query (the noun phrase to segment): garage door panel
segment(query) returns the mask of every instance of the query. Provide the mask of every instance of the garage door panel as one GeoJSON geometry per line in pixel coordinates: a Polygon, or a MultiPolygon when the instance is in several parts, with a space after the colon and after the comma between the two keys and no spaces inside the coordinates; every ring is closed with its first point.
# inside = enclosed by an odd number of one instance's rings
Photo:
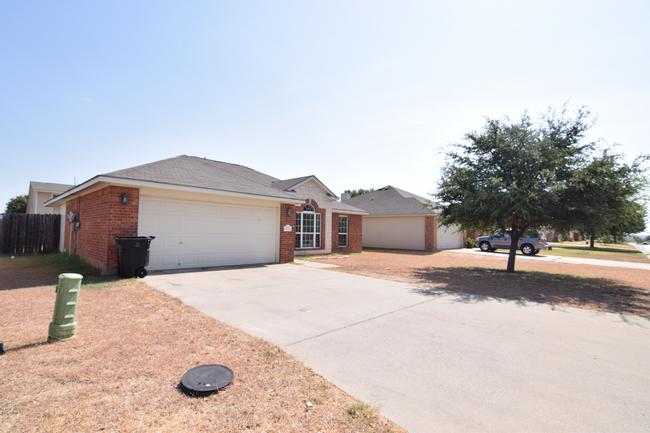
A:
{"type": "Polygon", "coordinates": [[[231,264],[233,260],[232,254],[230,253],[222,253],[218,255],[218,263],[221,264],[228,265],[226,264],[231,264]]]}
{"type": "MultiPolygon", "coordinates": [[[[165,248],[178,248],[179,242],[179,238],[176,236],[166,236],[161,239],[161,243],[160,247],[164,249],[165,248]]],[[[153,248],[157,247],[157,245],[153,245],[153,242],[151,246],[153,248]]]]}
{"type": "Polygon", "coordinates": [[[214,218],[202,218],[200,222],[200,228],[206,233],[214,233],[214,234],[218,233],[219,229],[219,221],[218,219],[213,217],[214,218]]]}
{"type": "Polygon", "coordinates": [[[217,246],[217,238],[213,236],[209,236],[211,237],[205,237],[201,239],[201,246],[203,247],[207,247],[212,249],[217,246]]]}
{"type": "Polygon", "coordinates": [[[162,222],[162,229],[166,232],[175,231],[173,232],[179,233],[181,230],[181,226],[182,222],[180,218],[165,218],[162,222]]]}
{"type": "Polygon", "coordinates": [[[197,265],[198,263],[198,255],[196,254],[185,254],[181,255],[181,263],[188,266],[197,265]]]}
{"type": "Polygon", "coordinates": [[[201,263],[202,265],[213,266],[217,264],[216,254],[202,254],[201,257],[201,263]]]}
{"type": "Polygon", "coordinates": [[[277,222],[277,208],[272,208],[179,200],[141,197],[139,233],[158,237],[151,243],[150,263],[148,267],[150,270],[232,265],[273,262],[277,260],[279,232],[279,222],[277,222]]]}
{"type": "MultiPolygon", "coordinates": [[[[161,266],[170,266],[177,267],[180,262],[180,257],[177,255],[161,255],[160,258],[160,262],[161,266]]],[[[150,268],[152,267],[150,262],[150,268]]]]}
{"type": "Polygon", "coordinates": [[[200,245],[200,238],[198,237],[187,237],[187,236],[182,238],[183,246],[186,247],[190,247],[194,249],[200,245]]]}
{"type": "Polygon", "coordinates": [[[202,212],[204,215],[208,215],[212,216],[218,214],[218,206],[216,205],[203,205],[203,209],[202,212]]]}
{"type": "Polygon", "coordinates": [[[150,211],[157,212],[161,210],[161,202],[160,200],[152,199],[141,197],[139,202],[140,210],[143,211],[150,211]]]}
{"type": "Polygon", "coordinates": [[[179,214],[182,213],[183,208],[182,207],[182,202],[172,201],[163,201],[162,206],[162,212],[167,213],[175,213],[179,214]]]}
{"type": "Polygon", "coordinates": [[[144,232],[158,232],[161,227],[161,220],[158,218],[153,218],[146,221],[145,220],[141,226],[141,227],[144,232]]]}
{"type": "Polygon", "coordinates": [[[438,228],[437,235],[437,249],[455,249],[463,247],[463,234],[460,232],[458,232],[458,226],[452,226],[448,227],[442,226],[438,228]]]}
{"type": "Polygon", "coordinates": [[[183,213],[187,215],[192,214],[202,215],[202,209],[200,204],[196,203],[185,203],[183,206],[183,213]]]}

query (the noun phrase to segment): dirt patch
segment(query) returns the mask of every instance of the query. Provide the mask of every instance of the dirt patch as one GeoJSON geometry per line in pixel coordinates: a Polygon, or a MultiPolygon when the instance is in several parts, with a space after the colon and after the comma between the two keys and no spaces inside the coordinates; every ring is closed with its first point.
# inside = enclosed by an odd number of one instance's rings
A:
{"type": "Polygon", "coordinates": [[[529,301],[645,317],[650,318],[650,271],[646,270],[586,265],[578,265],[528,260],[518,260],[516,264],[517,276],[505,275],[506,259],[488,254],[475,255],[447,252],[410,252],[403,251],[365,252],[361,254],[351,255],[346,259],[322,259],[317,261],[341,266],[330,270],[403,282],[459,292],[517,300],[529,301]]]}
{"type": "Polygon", "coordinates": [[[3,279],[8,276],[14,283],[6,283],[0,293],[0,339],[4,342],[7,353],[0,357],[0,432],[119,431],[143,431],[360,432],[404,432],[380,415],[377,410],[349,396],[271,343],[255,338],[204,315],[173,298],[149,288],[141,281],[129,280],[83,286],[80,294],[77,336],[71,340],[50,344],[45,342],[54,306],[57,271],[15,273],[22,269],[18,262],[0,262],[3,279]],[[212,363],[226,365],[235,372],[234,382],[223,391],[205,398],[190,398],[177,389],[182,374],[195,366],[212,363]]]}

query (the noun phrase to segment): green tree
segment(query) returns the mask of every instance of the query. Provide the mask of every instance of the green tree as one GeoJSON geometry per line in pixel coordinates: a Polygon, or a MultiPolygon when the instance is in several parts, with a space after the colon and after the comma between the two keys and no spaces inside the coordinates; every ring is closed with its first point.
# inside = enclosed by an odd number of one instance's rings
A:
{"type": "Polygon", "coordinates": [[[591,125],[589,111],[583,107],[574,118],[567,118],[565,109],[558,113],[551,110],[535,125],[526,112],[517,124],[506,118],[502,120],[487,119],[483,132],[466,133],[464,143],[455,144],[446,154],[447,158],[437,190],[433,197],[438,203],[429,205],[440,210],[441,224],[446,226],[457,224],[461,230],[489,233],[507,232],[511,234],[511,242],[507,272],[514,272],[518,241],[526,231],[551,226],[558,214],[563,214],[561,196],[567,181],[583,153],[593,147],[593,143],[583,144],[584,135],[591,125]]]}
{"type": "Polygon", "coordinates": [[[351,194],[351,198],[354,197],[370,192],[374,191],[374,188],[367,189],[359,188],[361,189],[351,190],[350,190],[345,191],[351,194]]]}
{"type": "Polygon", "coordinates": [[[20,195],[15,197],[14,197],[9,200],[6,205],[5,213],[26,213],[27,207],[27,203],[28,195],[20,195]]]}
{"type": "Polygon", "coordinates": [[[626,211],[624,220],[613,227],[611,233],[614,237],[614,241],[616,242],[617,238],[622,238],[636,233],[640,233],[646,230],[647,209],[637,202],[632,202],[630,208],[626,211]]]}
{"type": "Polygon", "coordinates": [[[589,237],[592,249],[596,237],[640,232],[644,230],[646,213],[642,205],[644,191],[648,184],[644,165],[648,160],[647,156],[642,155],[635,159],[632,164],[623,163],[623,155],[614,153],[609,149],[604,149],[602,153],[585,160],[575,172],[563,194],[564,199],[568,206],[568,211],[556,226],[577,230],[589,237]]]}

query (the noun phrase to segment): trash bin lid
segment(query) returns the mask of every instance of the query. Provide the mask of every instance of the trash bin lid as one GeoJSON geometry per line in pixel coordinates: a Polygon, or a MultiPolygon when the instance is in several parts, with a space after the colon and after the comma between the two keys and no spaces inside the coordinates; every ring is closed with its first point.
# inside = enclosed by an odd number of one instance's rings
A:
{"type": "Polygon", "coordinates": [[[196,367],[189,370],[184,374],[181,380],[181,386],[186,393],[197,396],[211,394],[227,386],[234,380],[234,374],[232,370],[226,366],[215,364],[209,364],[196,367]]]}

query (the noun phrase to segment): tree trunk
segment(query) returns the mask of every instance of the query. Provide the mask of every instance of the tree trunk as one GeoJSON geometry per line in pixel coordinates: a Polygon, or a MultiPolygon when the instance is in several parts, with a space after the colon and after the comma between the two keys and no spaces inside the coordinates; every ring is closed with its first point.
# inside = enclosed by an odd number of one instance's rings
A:
{"type": "Polygon", "coordinates": [[[594,242],[595,244],[595,235],[592,234],[590,237],[590,248],[594,248],[595,247],[594,242]]]}
{"type": "Polygon", "coordinates": [[[521,236],[519,233],[519,227],[515,225],[512,227],[511,238],[511,242],[507,266],[507,273],[515,273],[515,262],[516,254],[518,247],[518,242],[521,236]]]}

